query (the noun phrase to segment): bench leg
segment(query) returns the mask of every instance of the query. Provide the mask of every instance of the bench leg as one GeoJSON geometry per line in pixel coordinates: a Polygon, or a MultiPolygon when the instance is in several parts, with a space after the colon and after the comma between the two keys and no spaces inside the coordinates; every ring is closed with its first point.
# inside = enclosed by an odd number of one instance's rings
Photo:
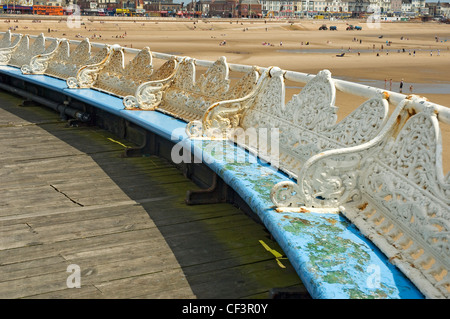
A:
{"type": "Polygon", "coordinates": [[[125,139],[132,141],[140,141],[139,146],[135,147],[126,148],[123,154],[123,157],[133,157],[142,156],[155,155],[155,135],[148,132],[144,129],[138,127],[132,126],[127,122],[125,125],[125,139]]]}
{"type": "Polygon", "coordinates": [[[30,99],[27,99],[23,100],[21,104],[19,106],[23,107],[30,106],[35,106],[36,104],[35,102],[30,99]]]}
{"type": "Polygon", "coordinates": [[[132,147],[125,149],[123,153],[123,157],[136,157],[141,156],[144,154],[143,150],[145,149],[146,143],[145,141],[143,144],[137,147],[132,147]]]}
{"type": "Polygon", "coordinates": [[[222,179],[218,177],[218,175],[214,173],[213,178],[212,184],[209,188],[200,190],[191,190],[187,191],[185,200],[186,204],[190,205],[203,204],[210,204],[226,202],[228,201],[229,193],[229,187],[222,179]]]}

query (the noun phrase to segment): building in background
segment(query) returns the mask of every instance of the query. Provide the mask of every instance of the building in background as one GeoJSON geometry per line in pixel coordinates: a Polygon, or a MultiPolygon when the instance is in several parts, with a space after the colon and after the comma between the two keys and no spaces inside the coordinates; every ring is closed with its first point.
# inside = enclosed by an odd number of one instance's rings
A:
{"type": "Polygon", "coordinates": [[[67,14],[66,9],[72,3],[79,6],[81,15],[111,15],[167,17],[191,17],[200,18],[204,17],[227,18],[304,18],[327,19],[337,18],[341,19],[353,17],[363,19],[375,14],[380,15],[381,21],[390,19],[394,17],[449,17],[450,4],[446,2],[432,2],[428,3],[424,0],[186,0],[180,3],[175,0],[31,0],[0,0],[1,7],[4,13],[52,15],[67,14]]]}
{"type": "Polygon", "coordinates": [[[1,1],[0,1],[3,13],[7,13],[26,14],[31,14],[33,9],[33,0],[3,0],[1,1]]]}
{"type": "Polygon", "coordinates": [[[169,16],[173,17],[182,15],[181,12],[181,8],[185,3],[175,3],[171,0],[165,0],[161,1],[143,1],[143,8],[147,16],[161,16],[165,17],[169,16]]]}

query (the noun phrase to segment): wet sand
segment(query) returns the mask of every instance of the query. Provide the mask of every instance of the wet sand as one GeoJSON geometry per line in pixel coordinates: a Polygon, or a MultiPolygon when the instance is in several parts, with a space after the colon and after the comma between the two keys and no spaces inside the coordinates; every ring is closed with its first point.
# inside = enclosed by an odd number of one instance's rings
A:
{"type": "MultiPolygon", "coordinates": [[[[398,92],[400,80],[404,80],[403,93],[408,94],[412,85],[412,93],[424,96],[433,102],[450,107],[450,25],[433,22],[409,22],[369,24],[364,21],[348,21],[349,24],[362,26],[362,31],[345,31],[347,22],[311,21],[298,20],[291,24],[286,21],[243,20],[231,22],[227,20],[193,21],[185,19],[174,22],[143,20],[90,21],[83,17],[81,28],[69,28],[65,22],[41,20],[41,23],[33,23],[29,20],[6,23],[0,19],[0,32],[17,25],[15,32],[31,34],[38,34],[42,32],[47,36],[75,39],[90,37],[92,42],[116,44],[140,49],[148,45],[152,51],[174,54],[213,61],[224,55],[230,63],[263,66],[277,66],[283,69],[315,74],[323,69],[329,69],[334,77],[370,85],[398,92]],[[337,26],[337,31],[317,30],[322,23],[337,26]],[[342,52],[346,52],[343,57],[335,56],[342,52]],[[226,41],[226,45],[220,45],[221,41],[226,41]],[[388,84],[392,78],[392,87],[388,84]]],[[[340,107],[338,115],[340,119],[356,108],[364,100],[343,94],[338,94],[336,104],[340,107]]],[[[446,159],[446,154],[450,154],[450,129],[448,125],[441,125],[444,155],[443,164],[445,173],[450,170],[450,159],[446,159]]],[[[291,88],[286,97],[298,93],[299,89],[291,88]]]]}

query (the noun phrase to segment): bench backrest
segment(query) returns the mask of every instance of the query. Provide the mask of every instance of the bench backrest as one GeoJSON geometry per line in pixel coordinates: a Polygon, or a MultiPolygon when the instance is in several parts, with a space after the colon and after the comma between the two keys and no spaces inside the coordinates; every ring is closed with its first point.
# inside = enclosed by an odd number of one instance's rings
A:
{"type": "Polygon", "coordinates": [[[31,59],[35,56],[41,54],[45,52],[45,38],[42,33],[37,37],[36,37],[30,46],[30,37],[27,35],[23,36],[18,44],[18,45],[7,64],[11,66],[19,67],[19,68],[30,63],[31,59]]]}
{"type": "Polygon", "coordinates": [[[295,178],[300,170],[304,162],[312,156],[326,150],[351,146],[361,144],[374,138],[387,120],[388,104],[383,94],[379,94],[364,103],[340,122],[336,123],[337,119],[335,101],[335,87],[329,71],[325,70],[320,72],[306,84],[299,94],[293,96],[291,100],[285,104],[285,82],[282,71],[277,68],[273,68],[265,79],[254,98],[247,105],[240,121],[241,130],[237,130],[234,134],[235,142],[255,152],[263,158],[295,178]],[[270,136],[276,128],[277,134],[271,140],[270,136]],[[266,141],[261,137],[267,136],[266,141]],[[258,134],[252,138],[251,134],[258,134]]]}
{"type": "Polygon", "coordinates": [[[7,65],[21,40],[23,36],[20,34],[16,35],[16,36],[13,41],[12,39],[12,35],[9,29],[4,34],[1,41],[0,42],[0,65],[7,65]]]}
{"type": "Polygon", "coordinates": [[[108,92],[118,96],[124,96],[134,94],[138,86],[143,83],[150,80],[153,71],[152,60],[152,55],[149,48],[147,47],[139,51],[139,52],[130,62],[125,65],[124,51],[122,47],[114,50],[111,55],[104,68],[101,69],[98,74],[97,79],[93,85],[93,88],[108,92]]]}
{"type": "Polygon", "coordinates": [[[70,77],[76,76],[77,72],[82,66],[86,64],[91,57],[91,46],[88,38],[86,38],[80,42],[72,52],[70,50],[70,45],[69,41],[65,39],[61,41],[56,53],[49,59],[47,68],[44,74],[51,76],[65,80],[66,80],[70,77]]]}
{"type": "Polygon", "coordinates": [[[78,70],[75,77],[68,77],[66,81],[69,88],[91,88],[97,80],[98,75],[101,70],[106,66],[107,62],[111,55],[117,45],[112,46],[106,45],[99,50],[96,54],[91,54],[91,56],[78,70]]]}
{"type": "Polygon", "coordinates": [[[176,73],[173,80],[168,88],[164,91],[162,100],[157,109],[164,112],[186,121],[198,120],[202,118],[209,106],[215,102],[242,97],[255,88],[259,77],[259,73],[253,70],[247,73],[241,78],[237,82],[234,86],[230,87],[229,70],[225,57],[221,57],[203,74],[196,81],[196,74],[195,59],[187,58],[180,62],[176,73]]]}
{"type": "Polygon", "coordinates": [[[152,72],[148,81],[141,83],[131,94],[127,95],[123,98],[123,104],[125,109],[134,110],[138,109],[143,110],[155,110],[162,100],[164,90],[169,86],[175,75],[178,67],[178,60],[173,56],[168,59],[157,69],[152,72]]]}
{"type": "Polygon", "coordinates": [[[59,39],[51,39],[49,44],[41,54],[38,54],[32,57],[29,63],[21,66],[21,70],[23,74],[44,74],[48,66],[48,62],[51,57],[56,53],[59,48],[61,40],[59,39]]]}
{"type": "Polygon", "coordinates": [[[12,40],[12,35],[10,30],[7,30],[3,35],[2,39],[0,41],[0,49],[9,48],[11,46],[12,40]]]}

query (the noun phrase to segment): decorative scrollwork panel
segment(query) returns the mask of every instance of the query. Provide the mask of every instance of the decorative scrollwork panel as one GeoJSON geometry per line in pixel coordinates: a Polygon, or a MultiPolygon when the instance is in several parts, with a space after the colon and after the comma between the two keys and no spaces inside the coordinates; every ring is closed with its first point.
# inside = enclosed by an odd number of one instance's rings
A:
{"type": "Polygon", "coordinates": [[[30,40],[29,36],[27,35],[23,37],[17,48],[14,52],[8,64],[9,65],[14,66],[20,68],[24,65],[30,64],[31,59],[35,56],[42,54],[45,50],[45,38],[42,33],[36,38],[35,38],[31,45],[29,44],[30,40]]]}

